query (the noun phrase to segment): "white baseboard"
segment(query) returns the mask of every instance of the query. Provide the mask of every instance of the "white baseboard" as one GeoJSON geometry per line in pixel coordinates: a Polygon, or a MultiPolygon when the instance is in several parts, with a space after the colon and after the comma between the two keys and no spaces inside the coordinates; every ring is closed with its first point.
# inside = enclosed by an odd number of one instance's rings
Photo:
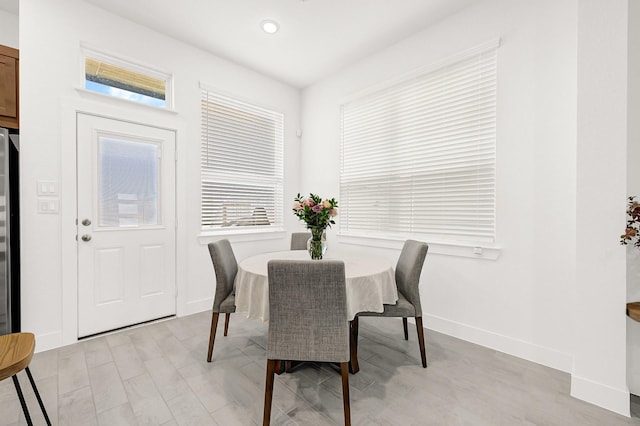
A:
{"type": "Polygon", "coordinates": [[[36,353],[41,352],[48,350],[57,348],[63,346],[62,339],[62,330],[41,334],[36,334],[36,344],[35,351],[36,353]]]}
{"type": "MultiPolygon", "coordinates": [[[[573,369],[573,363],[571,355],[527,342],[435,316],[425,315],[422,322],[426,328],[489,348],[571,374],[573,369]]],[[[579,377],[572,374],[571,379],[571,396],[625,416],[630,417],[630,397],[628,389],[618,389],[579,377]]]]}
{"type": "Polygon", "coordinates": [[[570,373],[572,370],[572,358],[570,355],[545,347],[533,344],[529,342],[502,335],[439,317],[430,315],[423,315],[423,327],[454,337],[524,359],[562,371],[570,373]]]}
{"type": "MultiPolygon", "coordinates": [[[[35,351],[36,353],[58,348],[70,344],[74,343],[78,340],[71,342],[64,342],[62,338],[62,330],[41,334],[36,334],[36,346],[35,351]]],[[[212,303],[211,297],[199,300],[189,302],[182,307],[182,309],[178,308],[177,316],[185,316],[205,311],[211,309],[212,303]]]]}
{"type": "Polygon", "coordinates": [[[630,418],[630,395],[628,389],[619,389],[604,385],[600,383],[594,382],[584,378],[572,375],[571,384],[571,396],[575,398],[583,400],[587,402],[617,413],[630,418]]]}
{"type": "Polygon", "coordinates": [[[204,299],[196,300],[187,302],[182,309],[179,309],[178,316],[185,316],[202,312],[208,310],[212,310],[212,298],[206,298],[204,299]]]}

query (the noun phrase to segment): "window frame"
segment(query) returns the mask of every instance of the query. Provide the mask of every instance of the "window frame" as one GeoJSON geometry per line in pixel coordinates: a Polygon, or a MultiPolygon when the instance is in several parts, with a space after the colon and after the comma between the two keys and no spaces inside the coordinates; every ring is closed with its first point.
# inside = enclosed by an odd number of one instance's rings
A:
{"type": "Polygon", "coordinates": [[[493,98],[494,102],[493,131],[493,165],[492,188],[493,192],[492,211],[493,219],[491,236],[487,238],[479,238],[475,239],[467,237],[458,238],[423,232],[404,231],[400,232],[383,232],[379,228],[374,231],[370,229],[348,229],[344,215],[340,222],[338,236],[339,240],[344,243],[363,244],[382,247],[397,248],[398,244],[407,238],[421,239],[430,243],[431,248],[436,247],[436,251],[444,254],[493,259],[497,258],[500,250],[497,242],[496,203],[497,177],[497,109],[498,69],[497,57],[500,40],[496,39],[448,58],[442,61],[371,87],[343,99],[340,103],[341,134],[340,157],[340,199],[344,209],[347,198],[345,194],[344,158],[345,150],[345,133],[344,108],[351,103],[359,102],[376,96],[385,91],[396,89],[400,91],[410,85],[412,81],[434,74],[443,69],[457,64],[488,52],[495,54],[494,70],[495,74],[493,98]]]}
{"type": "MultiPolygon", "coordinates": [[[[234,240],[244,235],[252,239],[270,239],[284,233],[284,144],[285,114],[276,108],[262,105],[254,100],[250,100],[200,82],[201,101],[200,150],[200,194],[201,198],[200,209],[200,228],[199,239],[201,243],[206,243],[211,236],[234,236],[234,240]],[[205,115],[202,104],[205,100],[205,96],[222,99],[240,107],[248,107],[248,113],[264,113],[263,117],[278,118],[279,122],[275,124],[274,143],[274,159],[273,163],[274,173],[270,178],[273,189],[272,213],[267,217],[272,219],[268,225],[262,224],[227,226],[218,225],[204,226],[204,202],[203,198],[205,181],[213,182],[216,177],[216,172],[207,172],[204,167],[203,152],[206,148],[204,138],[207,131],[204,121],[205,115]]],[[[248,185],[265,186],[264,178],[255,178],[245,175],[249,182],[242,180],[237,183],[241,185],[248,185]]],[[[256,207],[266,208],[268,204],[262,204],[256,207]]],[[[219,176],[224,175],[225,171],[219,171],[219,176]]],[[[264,160],[264,157],[256,156],[256,159],[264,160]]],[[[243,175],[240,172],[237,176],[243,175]]]]}
{"type": "MultiPolygon", "coordinates": [[[[172,73],[160,70],[123,57],[101,51],[92,47],[81,45],[81,58],[80,75],[81,87],[83,91],[112,99],[116,99],[127,102],[134,105],[141,105],[159,110],[174,111],[174,77],[172,73]],[[86,73],[86,59],[92,59],[101,62],[149,77],[164,81],[165,85],[165,102],[164,106],[156,105],[132,99],[127,97],[114,95],[93,90],[86,87],[87,82],[86,73]]],[[[113,86],[107,86],[115,89],[126,90],[113,86]]],[[[130,93],[138,94],[135,91],[130,93]]]]}

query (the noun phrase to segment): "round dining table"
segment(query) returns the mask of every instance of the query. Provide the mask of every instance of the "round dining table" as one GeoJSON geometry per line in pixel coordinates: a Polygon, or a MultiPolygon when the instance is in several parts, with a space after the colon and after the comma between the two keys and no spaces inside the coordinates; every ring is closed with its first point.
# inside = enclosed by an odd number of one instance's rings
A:
{"type": "MultiPolygon", "coordinates": [[[[396,304],[398,296],[393,265],[385,258],[335,254],[324,257],[330,260],[342,260],[345,264],[347,313],[349,321],[353,320],[357,313],[366,311],[371,312],[382,312],[385,304],[396,304]]],[[[235,294],[236,312],[245,314],[249,319],[259,319],[267,323],[269,319],[269,301],[267,265],[270,260],[310,260],[310,256],[307,250],[295,250],[265,253],[249,257],[239,262],[237,274],[235,280],[235,294]]]]}

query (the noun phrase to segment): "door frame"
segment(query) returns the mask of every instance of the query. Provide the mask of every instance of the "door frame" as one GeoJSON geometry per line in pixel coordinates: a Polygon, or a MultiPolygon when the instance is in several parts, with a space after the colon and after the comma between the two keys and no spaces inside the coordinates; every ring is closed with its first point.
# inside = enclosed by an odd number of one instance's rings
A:
{"type": "Polygon", "coordinates": [[[78,255],[79,339],[85,337],[161,318],[176,315],[176,283],[175,266],[176,245],[175,212],[175,132],[153,126],[134,124],[128,121],[109,119],[91,114],[77,114],[77,158],[78,188],[77,199],[79,220],[89,219],[88,225],[78,224],[78,235],[87,234],[93,237],[89,243],[80,240],[77,245],[78,255]],[[118,200],[106,201],[102,199],[102,162],[105,158],[112,163],[121,174],[110,176],[116,186],[109,189],[136,195],[136,202],[118,200]],[[106,148],[110,142],[119,148],[113,154],[129,156],[145,162],[139,173],[132,169],[120,170],[121,165],[138,167],[137,162],[131,163],[102,154],[103,141],[106,148]],[[121,225],[119,219],[123,202],[135,208],[135,226],[121,225]],[[150,208],[152,221],[148,224],[141,216],[146,207],[150,208]],[[103,213],[117,216],[104,223],[103,213]],[[132,187],[121,188],[130,176],[132,187]],[[151,204],[147,205],[146,196],[151,196],[151,204]],[[144,146],[144,154],[135,150],[144,146]],[[109,208],[111,212],[105,213],[102,206],[109,208]],[[153,164],[154,171],[146,170],[153,164]],[[148,178],[153,181],[150,188],[148,178]],[[131,150],[132,154],[120,149],[131,150]]]}
{"type": "Polygon", "coordinates": [[[185,220],[179,219],[186,217],[186,195],[180,184],[186,181],[186,168],[180,158],[186,158],[185,147],[179,142],[186,134],[186,127],[183,121],[178,119],[174,112],[133,104],[125,100],[105,98],[99,95],[94,95],[99,102],[81,99],[63,99],[61,103],[61,135],[60,210],[61,232],[61,284],[62,304],[61,320],[62,324],[60,340],[53,347],[71,344],[78,341],[78,290],[79,280],[78,273],[77,226],[76,222],[77,210],[77,126],[78,114],[84,114],[167,130],[175,133],[175,216],[176,220],[175,235],[175,245],[176,317],[185,313],[186,277],[186,258],[185,220]]]}

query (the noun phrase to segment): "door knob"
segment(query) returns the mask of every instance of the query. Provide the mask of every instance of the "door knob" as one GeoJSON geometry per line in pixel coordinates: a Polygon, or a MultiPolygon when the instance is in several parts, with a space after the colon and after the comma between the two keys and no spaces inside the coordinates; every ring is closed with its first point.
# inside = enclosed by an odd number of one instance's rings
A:
{"type": "Polygon", "coordinates": [[[90,236],[92,235],[86,234],[82,236],[81,239],[86,242],[90,241],[92,237],[90,236]]]}
{"type": "Polygon", "coordinates": [[[81,221],[82,225],[87,226],[91,225],[91,220],[87,219],[85,219],[81,221]]]}

